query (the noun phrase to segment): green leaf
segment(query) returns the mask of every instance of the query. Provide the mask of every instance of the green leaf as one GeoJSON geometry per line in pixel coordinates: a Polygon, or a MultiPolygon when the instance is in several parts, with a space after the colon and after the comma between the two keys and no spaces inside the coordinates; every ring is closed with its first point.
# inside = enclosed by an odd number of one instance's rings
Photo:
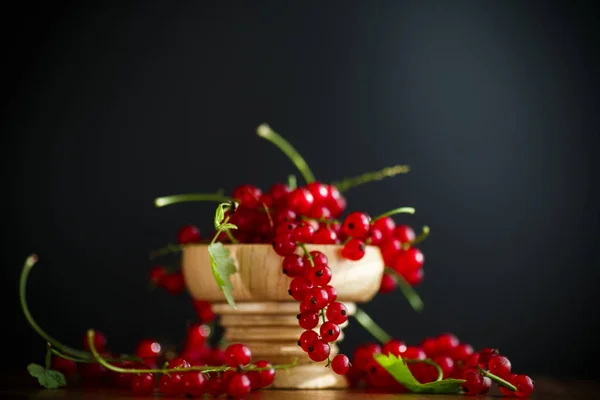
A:
{"type": "Polygon", "coordinates": [[[230,256],[230,252],[219,242],[209,244],[208,249],[210,258],[213,276],[231,307],[235,309],[237,308],[232,294],[232,285],[229,277],[237,272],[234,260],[230,256]]]}
{"type": "Polygon", "coordinates": [[[220,203],[217,208],[215,213],[214,220],[214,225],[215,229],[219,229],[219,228],[225,217],[225,210],[230,208],[230,203],[226,202],[227,203],[220,203]]]}
{"type": "Polygon", "coordinates": [[[219,232],[220,231],[231,229],[237,229],[239,228],[235,225],[230,223],[224,223],[226,224],[222,224],[219,228],[219,232]]]}
{"type": "Polygon", "coordinates": [[[401,358],[391,354],[388,356],[381,354],[374,355],[375,360],[401,384],[412,392],[417,393],[444,394],[453,394],[461,391],[464,380],[456,379],[444,379],[439,381],[422,384],[415,379],[407,365],[401,358]]]}
{"type": "Polygon", "coordinates": [[[29,364],[27,368],[30,375],[36,378],[41,386],[52,389],[66,386],[67,384],[65,377],[62,373],[54,370],[49,370],[37,364],[29,364]]]}

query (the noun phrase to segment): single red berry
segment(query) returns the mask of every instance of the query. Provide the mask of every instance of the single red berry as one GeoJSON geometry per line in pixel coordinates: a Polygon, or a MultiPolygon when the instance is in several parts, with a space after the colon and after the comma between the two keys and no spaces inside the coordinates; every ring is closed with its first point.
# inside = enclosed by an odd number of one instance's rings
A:
{"type": "Polygon", "coordinates": [[[296,221],[297,216],[296,213],[289,209],[287,208],[283,208],[285,209],[279,209],[275,211],[273,218],[275,223],[278,225],[284,222],[292,222],[296,221]]]}
{"type": "Polygon", "coordinates": [[[183,374],[165,374],[160,377],[158,384],[158,387],[161,393],[169,397],[178,395],[182,393],[183,379],[183,374]]]}
{"type": "Polygon", "coordinates": [[[324,227],[320,227],[314,234],[311,241],[315,244],[337,244],[338,240],[337,234],[332,229],[324,227]]]}
{"type": "Polygon", "coordinates": [[[238,343],[229,345],[225,350],[224,355],[225,362],[231,367],[245,366],[249,364],[251,360],[252,354],[250,349],[244,345],[238,343]]]}
{"type": "Polygon", "coordinates": [[[376,227],[372,226],[371,227],[368,237],[367,242],[368,243],[372,245],[378,246],[382,244],[386,238],[380,229],[376,227]]]}
{"type": "Polygon", "coordinates": [[[197,243],[201,241],[201,235],[199,230],[196,226],[192,225],[185,225],[179,230],[178,235],[178,243],[181,245],[193,243],[197,243]]]}
{"type": "Polygon", "coordinates": [[[342,228],[343,232],[347,235],[354,238],[364,238],[368,235],[370,227],[370,217],[366,213],[358,212],[353,212],[347,216],[343,223],[342,228]]]}
{"type": "Polygon", "coordinates": [[[176,357],[168,361],[168,369],[188,368],[191,366],[189,362],[187,360],[180,357],[176,357]]]}
{"type": "MultiPolygon", "coordinates": [[[[96,331],[95,332],[93,340],[94,346],[96,350],[98,353],[102,353],[106,352],[106,347],[107,341],[106,337],[102,332],[96,331]]],[[[87,332],[84,336],[83,341],[83,347],[88,351],[90,351],[90,349],[88,337],[87,332]]]]}
{"type": "MultiPolygon", "coordinates": [[[[131,381],[134,375],[130,373],[118,373],[111,371],[109,374],[111,384],[118,388],[129,388],[131,384],[131,381]]],[[[112,364],[118,367],[125,368],[131,368],[131,363],[127,361],[123,362],[112,364]]]]}
{"type": "Polygon", "coordinates": [[[488,368],[491,373],[500,377],[506,376],[510,373],[511,369],[511,363],[507,357],[501,356],[492,356],[488,364],[488,368]]]}
{"type": "Polygon", "coordinates": [[[363,371],[366,371],[371,360],[373,360],[373,355],[376,354],[381,353],[382,349],[378,344],[372,343],[362,344],[356,347],[353,356],[353,366],[363,371]]]}
{"type": "Polygon", "coordinates": [[[185,289],[185,281],[182,272],[174,272],[176,273],[171,273],[167,275],[163,278],[161,282],[161,286],[169,292],[169,294],[176,295],[181,294],[185,289]]]}
{"type": "Polygon", "coordinates": [[[306,311],[297,315],[299,322],[299,326],[305,330],[309,330],[313,329],[317,326],[319,321],[319,317],[318,313],[311,311],[306,311]]]}
{"type": "Polygon", "coordinates": [[[396,356],[400,356],[407,351],[407,347],[403,341],[392,339],[384,344],[381,350],[381,353],[385,355],[392,354],[396,356]]]}
{"type": "Polygon", "coordinates": [[[344,245],[341,251],[342,257],[355,261],[362,259],[364,257],[365,253],[366,246],[363,240],[354,238],[352,238],[344,245]]]}
{"type": "Polygon", "coordinates": [[[345,375],[348,371],[350,367],[350,363],[348,358],[346,355],[342,354],[337,354],[333,359],[331,365],[332,369],[336,374],[341,375],[345,375]]]}
{"type": "Polygon", "coordinates": [[[258,379],[254,378],[255,384],[252,384],[253,388],[265,388],[269,386],[273,383],[275,376],[275,371],[272,366],[268,361],[262,360],[257,361],[253,364],[258,368],[270,368],[259,371],[250,371],[248,374],[250,378],[250,373],[258,375],[258,379]]]}
{"type": "Polygon", "coordinates": [[[299,309],[300,313],[309,312],[314,312],[310,310],[309,310],[303,302],[300,302],[299,305],[299,309]]]}
{"type": "Polygon", "coordinates": [[[450,333],[444,333],[440,335],[435,339],[435,355],[446,355],[450,356],[455,348],[459,345],[459,341],[457,337],[450,333]]]}
{"type": "Polygon", "coordinates": [[[321,310],[327,306],[329,302],[328,296],[328,292],[321,288],[313,288],[308,291],[305,295],[304,299],[302,301],[308,309],[313,311],[317,311],[321,310]]]}
{"type": "Polygon", "coordinates": [[[308,214],[308,218],[313,218],[321,220],[327,220],[331,218],[332,214],[329,208],[325,206],[321,205],[315,204],[311,209],[308,214]]]}
{"type": "Polygon", "coordinates": [[[380,218],[372,222],[372,227],[377,228],[381,232],[384,237],[390,237],[393,235],[396,225],[392,217],[386,217],[380,218]]]}
{"type": "Polygon", "coordinates": [[[389,266],[393,266],[396,259],[402,251],[402,243],[397,239],[390,239],[385,241],[380,245],[380,249],[385,265],[389,266]]]}
{"type": "Polygon", "coordinates": [[[408,359],[412,359],[423,360],[427,358],[427,356],[424,350],[419,347],[413,346],[407,346],[405,351],[401,354],[402,357],[408,359]]]}
{"type": "Polygon", "coordinates": [[[298,301],[302,301],[305,297],[307,292],[315,287],[309,279],[299,276],[292,279],[288,292],[294,299],[298,301]]]}
{"type": "Polygon", "coordinates": [[[291,191],[289,187],[282,183],[276,183],[271,186],[268,192],[269,195],[272,199],[274,204],[279,206],[285,204],[287,201],[287,194],[291,191]]]}
{"type": "Polygon", "coordinates": [[[296,248],[296,243],[291,238],[291,233],[285,233],[275,236],[273,243],[273,247],[275,251],[278,255],[283,256],[293,254],[296,248]]]}
{"type": "Polygon", "coordinates": [[[149,373],[143,373],[138,375],[134,375],[131,381],[130,388],[133,395],[140,396],[145,396],[150,394],[154,391],[155,387],[155,380],[153,374],[149,373]]]}
{"type": "Polygon", "coordinates": [[[308,354],[311,359],[316,362],[320,362],[325,360],[329,357],[330,351],[330,347],[328,343],[323,340],[318,340],[310,344],[308,348],[308,354]]]}
{"type": "Polygon", "coordinates": [[[250,378],[244,373],[236,373],[229,381],[227,385],[227,394],[235,399],[239,399],[244,397],[248,395],[251,391],[252,387],[250,378]]]}
{"type": "Polygon", "coordinates": [[[77,364],[73,361],[62,358],[57,356],[52,356],[51,369],[61,372],[68,380],[76,372],[77,368],[77,364]]]}
{"type": "Polygon", "coordinates": [[[499,355],[499,353],[498,349],[490,348],[485,348],[479,352],[479,362],[482,366],[482,368],[487,369],[487,366],[490,360],[493,356],[495,356],[499,355]]]}
{"type": "Polygon", "coordinates": [[[332,186],[330,188],[331,195],[327,202],[327,206],[331,211],[332,217],[337,218],[345,211],[347,204],[345,197],[339,193],[339,191],[332,186]]]}
{"type": "Polygon", "coordinates": [[[420,346],[425,352],[429,358],[431,358],[436,355],[437,346],[436,343],[436,339],[430,337],[426,337],[421,343],[420,346]]]}
{"type": "Polygon", "coordinates": [[[327,201],[330,196],[330,186],[319,182],[311,182],[306,185],[306,189],[311,193],[314,199],[314,205],[325,205],[327,201]]]}
{"type": "Polygon", "coordinates": [[[156,266],[151,268],[150,273],[150,282],[154,285],[159,285],[162,280],[167,273],[166,269],[162,266],[156,266]]]}
{"type": "MultiPolygon", "coordinates": [[[[396,381],[378,362],[371,358],[368,362],[366,367],[367,377],[369,383],[372,387],[387,391],[389,387],[391,389],[396,381]]],[[[394,390],[395,393],[398,390],[394,390]]]]}
{"type": "Polygon", "coordinates": [[[297,188],[290,193],[287,198],[288,202],[288,207],[298,214],[305,215],[309,212],[314,203],[314,198],[310,191],[304,188],[297,188]]]}
{"type": "MultiPolygon", "coordinates": [[[[500,392],[505,396],[517,396],[516,392],[504,386],[500,385],[498,385],[500,392]]],[[[518,376],[516,375],[518,374],[510,373],[506,376],[502,378],[510,383],[514,385],[513,383],[514,379],[518,376]]]]}
{"type": "Polygon", "coordinates": [[[333,286],[329,285],[326,286],[322,288],[327,291],[328,295],[328,299],[329,303],[332,303],[336,301],[337,299],[337,291],[333,286]]]}
{"type": "Polygon", "coordinates": [[[453,371],[455,365],[454,361],[451,357],[445,356],[437,356],[432,359],[442,370],[444,379],[450,377],[453,371]]]}
{"type": "Polygon", "coordinates": [[[94,363],[86,363],[78,365],[77,370],[80,376],[86,381],[91,382],[95,382],[99,381],[106,376],[107,371],[105,367],[100,364],[94,363]]]}
{"type": "Polygon", "coordinates": [[[226,389],[224,380],[219,376],[215,374],[212,374],[209,379],[206,386],[206,392],[213,397],[217,397],[224,393],[225,393],[226,389]]]}
{"type": "MultiPolygon", "coordinates": [[[[462,361],[463,365],[468,368],[476,368],[479,364],[480,354],[478,353],[473,353],[462,361]]],[[[485,368],[487,369],[487,365],[485,368]]]]}
{"type": "Polygon", "coordinates": [[[324,287],[330,282],[332,277],[332,273],[331,269],[327,266],[320,266],[312,268],[307,268],[305,274],[306,278],[313,282],[314,286],[324,287]]]}
{"type": "Polygon", "coordinates": [[[304,243],[310,243],[315,232],[312,226],[308,225],[302,225],[295,228],[292,232],[292,240],[297,242],[304,243]]]}
{"type": "Polygon", "coordinates": [[[412,247],[401,252],[391,266],[399,273],[403,275],[411,274],[420,269],[421,269],[425,261],[423,253],[417,248],[412,247]]]}
{"type": "Polygon", "coordinates": [[[464,374],[463,378],[465,381],[463,384],[463,389],[467,395],[476,395],[483,394],[487,393],[491,386],[491,382],[490,378],[482,376],[478,371],[474,370],[469,370],[464,374]]]}
{"type": "Polygon", "coordinates": [[[467,344],[462,343],[457,346],[451,351],[451,357],[456,361],[462,361],[466,360],[469,356],[473,354],[473,347],[468,344],[467,344]]]}
{"type": "Polygon", "coordinates": [[[530,396],[534,389],[534,382],[529,376],[525,375],[517,375],[511,382],[518,390],[514,393],[519,397],[526,397],[530,396]]]}
{"type": "Polygon", "coordinates": [[[326,313],[326,318],[330,321],[339,325],[347,321],[348,317],[348,313],[347,309],[345,305],[339,302],[333,302],[327,306],[326,313]]]}
{"type": "Polygon", "coordinates": [[[206,387],[206,379],[203,373],[199,371],[192,371],[186,372],[183,376],[183,380],[182,391],[186,394],[193,397],[198,397],[205,393],[206,387]]]}
{"type": "Polygon", "coordinates": [[[340,334],[340,327],[336,324],[330,321],[326,321],[321,325],[320,330],[321,338],[325,341],[330,343],[335,342],[338,338],[340,334]]]}
{"type": "Polygon", "coordinates": [[[262,192],[259,188],[252,185],[245,184],[239,186],[234,189],[232,196],[234,198],[241,204],[245,207],[252,208],[257,208],[260,204],[259,200],[262,194],[262,192]]]}
{"type": "Polygon", "coordinates": [[[204,346],[210,334],[210,329],[207,325],[196,323],[189,325],[187,330],[187,334],[185,342],[185,347],[188,348],[200,347],[204,346]]]}
{"type": "Polygon", "coordinates": [[[291,235],[293,231],[297,228],[298,224],[294,222],[293,222],[288,221],[277,224],[275,228],[275,234],[276,236],[287,233],[291,235]]]}
{"type": "Polygon", "coordinates": [[[157,358],[161,353],[162,348],[160,344],[156,341],[152,339],[144,339],[139,342],[136,351],[136,356],[143,359],[150,358],[157,358]]]}
{"type": "Polygon", "coordinates": [[[328,260],[327,258],[322,252],[318,251],[312,251],[309,253],[312,259],[314,266],[328,265],[328,260]]]}
{"type": "Polygon", "coordinates": [[[387,274],[383,274],[379,290],[380,293],[389,293],[393,292],[396,288],[397,284],[396,281],[391,275],[387,274]]]}
{"type": "Polygon", "coordinates": [[[315,341],[319,339],[319,336],[315,331],[311,330],[305,330],[300,336],[298,341],[298,345],[306,352],[308,351],[308,346],[314,342],[315,341]]]}
{"type": "Polygon", "coordinates": [[[282,263],[283,269],[283,273],[288,276],[292,277],[296,277],[304,275],[306,265],[304,257],[294,254],[290,254],[285,257],[282,263]]]}
{"type": "Polygon", "coordinates": [[[395,228],[393,232],[393,236],[398,239],[403,243],[407,243],[415,241],[416,235],[414,231],[410,226],[404,225],[400,225],[395,228]]]}
{"type": "Polygon", "coordinates": [[[193,305],[199,320],[204,324],[208,324],[212,322],[215,318],[215,314],[212,310],[212,306],[208,301],[200,300],[193,300],[193,305]]]}
{"type": "Polygon", "coordinates": [[[424,271],[422,268],[411,273],[406,274],[402,274],[402,275],[409,285],[413,286],[417,286],[418,285],[422,282],[424,275],[424,271]]]}

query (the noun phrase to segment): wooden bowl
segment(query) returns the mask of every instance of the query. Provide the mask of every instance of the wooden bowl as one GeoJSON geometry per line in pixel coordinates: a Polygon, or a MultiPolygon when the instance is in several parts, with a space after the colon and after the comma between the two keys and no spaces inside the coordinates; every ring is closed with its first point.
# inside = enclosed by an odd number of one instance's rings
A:
{"type": "MultiPolygon", "coordinates": [[[[297,325],[298,304],[288,293],[290,278],[282,273],[282,257],[276,254],[270,244],[247,244],[225,245],[236,264],[237,272],[231,276],[232,292],[238,308],[229,307],[213,276],[206,244],[188,245],[183,249],[182,268],[187,288],[193,298],[211,301],[214,312],[221,316],[221,324],[225,330],[225,337],[230,343],[243,342],[252,349],[254,360],[265,359],[273,363],[288,363],[297,358],[299,365],[286,372],[278,372],[272,388],[301,389],[342,388],[347,386],[345,378],[334,374],[330,368],[324,368],[326,363],[316,363],[310,360],[297,344],[299,336],[304,330],[297,325]]],[[[341,257],[341,245],[306,245],[309,251],[318,250],[325,254],[333,274],[331,284],[338,292],[338,300],[345,304],[350,314],[354,312],[356,302],[367,302],[375,296],[379,288],[384,269],[384,264],[379,248],[367,245],[365,255],[360,261],[352,261],[341,257]]],[[[336,344],[331,344],[332,358],[338,351],[336,344]]],[[[342,332],[338,341],[344,337],[342,332]]],[[[296,253],[302,254],[301,248],[296,253]]]]}

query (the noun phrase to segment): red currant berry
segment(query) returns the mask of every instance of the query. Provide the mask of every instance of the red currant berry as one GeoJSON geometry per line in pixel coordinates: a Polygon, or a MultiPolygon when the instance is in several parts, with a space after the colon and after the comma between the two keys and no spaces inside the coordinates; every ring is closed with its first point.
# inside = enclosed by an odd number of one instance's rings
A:
{"type": "Polygon", "coordinates": [[[138,375],[134,375],[131,381],[130,388],[133,395],[140,396],[146,396],[150,394],[154,391],[155,387],[155,380],[153,374],[149,373],[143,373],[138,375]]]}
{"type": "Polygon", "coordinates": [[[372,222],[372,226],[380,231],[385,238],[390,237],[393,235],[396,225],[394,221],[391,217],[384,217],[376,220],[372,222]]]}
{"type": "Polygon", "coordinates": [[[383,274],[379,290],[380,293],[389,293],[393,292],[396,288],[397,284],[395,279],[390,275],[386,274],[383,274]]]}
{"type": "MultiPolygon", "coordinates": [[[[501,385],[498,385],[500,392],[505,396],[516,396],[516,392],[508,388],[501,385]]],[[[511,373],[510,372],[507,376],[503,377],[503,379],[512,384],[514,380],[517,376],[517,374],[511,373]]]]}
{"type": "Polygon", "coordinates": [[[206,392],[213,397],[217,397],[224,393],[225,393],[225,384],[224,380],[220,377],[216,375],[211,375],[211,376],[207,383],[206,388],[206,392]]]}
{"type": "Polygon", "coordinates": [[[167,273],[166,269],[162,266],[156,266],[151,268],[150,273],[150,282],[154,285],[159,285],[162,280],[167,273]]]}
{"type": "Polygon", "coordinates": [[[302,301],[305,297],[308,291],[314,288],[313,284],[308,278],[298,276],[292,279],[288,292],[294,299],[298,301],[302,301]]]}
{"type": "Polygon", "coordinates": [[[308,215],[309,218],[313,218],[321,220],[328,220],[332,215],[331,211],[325,206],[315,204],[311,209],[308,215]]]}
{"type": "Polygon", "coordinates": [[[339,302],[333,302],[327,307],[326,314],[326,318],[330,321],[339,325],[347,321],[348,317],[348,312],[345,305],[339,302]]]}
{"type": "Polygon", "coordinates": [[[157,358],[161,353],[162,348],[160,344],[156,341],[152,339],[145,339],[140,341],[137,347],[136,352],[136,356],[143,359],[152,358],[157,358]]]}
{"type": "Polygon", "coordinates": [[[286,234],[286,233],[291,235],[293,231],[297,228],[298,225],[294,222],[291,222],[288,221],[277,224],[275,228],[275,235],[277,236],[282,234],[286,234]]]}
{"type": "Polygon", "coordinates": [[[275,236],[273,243],[273,247],[276,253],[281,256],[286,256],[294,253],[296,247],[296,243],[291,238],[291,233],[286,233],[275,236]]]}
{"type": "Polygon", "coordinates": [[[370,226],[370,218],[367,214],[360,212],[353,212],[346,217],[342,226],[342,231],[347,235],[354,238],[363,238],[367,236],[369,232],[370,226]]]}
{"type": "Polygon", "coordinates": [[[306,270],[306,275],[307,279],[311,280],[315,286],[324,287],[330,282],[332,277],[332,273],[331,269],[327,266],[318,266],[320,267],[308,268],[306,270]]]}
{"type": "Polygon", "coordinates": [[[391,354],[396,356],[400,356],[407,351],[407,347],[403,341],[393,339],[384,344],[384,345],[381,350],[381,353],[385,355],[391,354]]]}
{"type": "Polygon", "coordinates": [[[412,247],[400,253],[392,266],[399,273],[403,275],[412,273],[418,270],[423,266],[424,262],[424,256],[422,252],[416,248],[412,247]]]}
{"type": "Polygon", "coordinates": [[[282,264],[283,266],[283,273],[288,276],[293,277],[301,276],[304,274],[306,265],[304,258],[298,255],[294,254],[290,254],[285,257],[282,264]]]}
{"type": "Polygon", "coordinates": [[[398,239],[403,243],[407,243],[415,241],[416,235],[414,231],[410,226],[404,225],[400,225],[395,228],[393,232],[393,236],[398,239]]]}
{"type": "Polygon", "coordinates": [[[326,321],[321,325],[320,330],[321,337],[324,341],[329,342],[335,342],[338,338],[340,334],[340,329],[338,325],[330,321],[326,321]]]}
{"type": "Polygon", "coordinates": [[[353,366],[354,366],[363,371],[366,371],[371,360],[373,360],[373,354],[381,353],[382,349],[378,344],[372,343],[358,345],[354,352],[353,357],[353,366]]]}
{"type": "Polygon", "coordinates": [[[204,346],[210,334],[210,328],[206,325],[195,323],[188,327],[186,339],[185,343],[185,347],[188,348],[200,347],[204,346]]]}
{"type": "Polygon", "coordinates": [[[224,356],[225,362],[231,367],[245,366],[249,364],[252,356],[251,351],[248,347],[242,344],[231,344],[225,349],[224,356]]]}
{"type": "Polygon", "coordinates": [[[314,198],[310,191],[304,188],[297,188],[291,192],[288,196],[288,207],[298,214],[305,215],[309,212],[314,203],[314,198]]]}
{"type": "Polygon", "coordinates": [[[367,374],[367,378],[370,385],[376,388],[379,388],[386,391],[391,388],[395,381],[394,379],[378,362],[371,358],[368,362],[366,368],[367,374]]]}
{"type": "Polygon", "coordinates": [[[211,304],[207,301],[201,300],[193,300],[193,306],[199,319],[203,323],[208,324],[212,322],[215,318],[215,314],[213,313],[211,304]]]}
{"type": "Polygon", "coordinates": [[[482,366],[482,368],[487,369],[487,366],[490,360],[493,356],[495,356],[499,355],[499,351],[497,349],[491,348],[484,348],[479,354],[479,362],[482,366]]]}
{"type": "MultiPolygon", "coordinates": [[[[269,386],[273,383],[275,376],[275,371],[269,362],[264,360],[261,360],[254,363],[257,368],[270,368],[259,371],[250,371],[253,373],[258,375],[258,379],[254,379],[256,384],[253,385],[254,388],[265,388],[269,386]]],[[[248,375],[250,376],[250,372],[248,375]]]]}
{"type": "Polygon", "coordinates": [[[454,349],[459,345],[459,341],[457,337],[450,333],[444,333],[440,335],[435,339],[435,355],[451,355],[454,349]]]}
{"type": "Polygon", "coordinates": [[[327,291],[328,295],[328,299],[329,303],[335,302],[337,298],[337,290],[333,287],[329,285],[326,286],[322,288],[327,291]]]}
{"type": "Polygon", "coordinates": [[[489,361],[488,366],[489,372],[500,377],[506,376],[510,373],[511,369],[511,362],[506,357],[502,356],[492,356],[489,361]]]}
{"type": "Polygon", "coordinates": [[[427,358],[425,351],[419,347],[413,346],[407,346],[405,351],[401,354],[403,358],[410,359],[412,359],[423,360],[427,358]]]}
{"type": "Polygon", "coordinates": [[[298,321],[300,327],[306,330],[312,330],[317,326],[319,321],[319,317],[318,313],[311,311],[305,311],[297,315],[298,321]]]}
{"type": "Polygon", "coordinates": [[[78,365],[78,370],[77,368],[79,374],[85,381],[94,382],[100,381],[106,375],[107,371],[105,367],[100,364],[94,363],[87,363],[78,365]]]}
{"type": "Polygon", "coordinates": [[[427,337],[421,342],[420,347],[424,350],[428,357],[432,357],[437,354],[436,353],[437,348],[436,347],[436,339],[429,337],[427,337]]]}
{"type": "Polygon", "coordinates": [[[199,230],[196,226],[192,225],[186,225],[181,228],[178,233],[178,243],[182,245],[192,243],[197,243],[201,241],[201,235],[199,230]]]}
{"type": "Polygon", "coordinates": [[[235,188],[233,192],[232,197],[236,199],[239,203],[245,207],[251,208],[255,208],[260,205],[259,201],[262,194],[262,191],[258,188],[252,185],[244,184],[246,185],[241,185],[235,188]]]}
{"type": "Polygon", "coordinates": [[[329,200],[327,206],[331,211],[332,217],[336,218],[342,214],[346,208],[347,203],[345,198],[337,191],[337,198],[335,192],[332,192],[333,201],[329,200]]]}
{"type": "Polygon", "coordinates": [[[286,185],[281,183],[276,183],[272,185],[268,192],[269,196],[271,197],[275,205],[282,205],[286,201],[288,193],[292,190],[286,185]]]}
{"type": "Polygon", "coordinates": [[[469,356],[473,354],[473,348],[469,344],[465,344],[463,343],[455,347],[451,352],[451,357],[456,361],[462,361],[466,360],[469,356]]]}
{"type": "Polygon", "coordinates": [[[304,243],[310,243],[315,232],[312,226],[308,225],[302,225],[295,228],[292,233],[292,240],[297,242],[304,243]]]}
{"type": "Polygon", "coordinates": [[[166,396],[176,396],[182,393],[183,381],[183,374],[171,374],[169,375],[165,374],[160,377],[158,385],[160,392],[166,396]]]}
{"type": "Polygon", "coordinates": [[[313,195],[315,205],[325,205],[330,195],[330,189],[329,191],[330,186],[322,183],[316,182],[311,182],[306,185],[306,189],[313,195]]]}
{"type": "Polygon", "coordinates": [[[463,384],[463,389],[467,395],[476,395],[483,394],[487,393],[491,386],[491,382],[490,378],[482,376],[478,371],[474,370],[470,370],[465,373],[463,377],[465,381],[463,384]]]}
{"type": "Polygon", "coordinates": [[[193,397],[198,397],[204,394],[206,385],[206,379],[203,373],[199,371],[192,371],[186,372],[183,376],[183,386],[182,384],[183,392],[186,394],[193,397]]]}
{"type": "Polygon", "coordinates": [[[359,260],[364,257],[365,253],[366,246],[363,240],[353,238],[346,243],[342,249],[341,253],[343,257],[355,261],[359,260]]]}
{"type": "Polygon", "coordinates": [[[57,356],[52,356],[51,369],[61,372],[68,380],[76,372],[77,368],[77,364],[73,361],[62,358],[57,356]]]}
{"type": "Polygon", "coordinates": [[[453,371],[454,367],[454,361],[451,357],[445,356],[437,356],[432,359],[442,370],[444,379],[450,377],[453,371]]]}
{"type": "Polygon", "coordinates": [[[402,243],[397,239],[385,240],[380,246],[380,249],[385,265],[389,266],[393,266],[396,259],[402,251],[402,243]]]}
{"type": "Polygon", "coordinates": [[[337,354],[333,359],[331,365],[332,369],[336,374],[341,375],[345,375],[348,371],[350,367],[350,363],[348,358],[346,355],[342,354],[337,354]]]}
{"type": "Polygon", "coordinates": [[[337,234],[332,229],[324,227],[320,227],[314,234],[311,241],[315,244],[337,244],[338,240],[337,234]]]}
{"type": "Polygon", "coordinates": [[[322,252],[318,251],[312,251],[309,253],[312,259],[312,261],[315,267],[317,266],[328,265],[328,260],[327,258],[322,252]]]}
{"type": "Polygon", "coordinates": [[[402,274],[402,275],[409,285],[414,286],[415,286],[419,285],[422,281],[424,276],[424,272],[422,268],[411,273],[406,274],[402,274]]]}
{"type": "Polygon", "coordinates": [[[296,213],[289,209],[285,208],[286,209],[279,209],[275,211],[274,218],[275,223],[279,225],[280,223],[287,222],[293,222],[295,221],[297,216],[296,213]]]}
{"type": "Polygon", "coordinates": [[[330,347],[328,343],[323,340],[317,340],[311,344],[308,348],[308,354],[311,359],[316,362],[320,362],[325,360],[329,357],[330,351],[330,347]]]}
{"type": "MultiPolygon", "coordinates": [[[[106,337],[102,332],[96,331],[94,335],[93,341],[94,345],[95,348],[98,353],[103,353],[106,351],[106,347],[107,341],[106,337]]],[[[88,339],[88,335],[86,334],[83,339],[83,347],[88,351],[90,351],[89,341],[88,339]]]]}
{"type": "Polygon", "coordinates": [[[266,208],[268,209],[269,208],[273,207],[274,203],[274,202],[273,198],[269,195],[268,194],[264,194],[260,196],[259,201],[259,207],[266,208]]]}
{"type": "Polygon", "coordinates": [[[299,339],[298,341],[298,345],[306,352],[308,352],[308,347],[315,341],[319,339],[319,335],[315,332],[312,330],[306,330],[301,334],[299,339]]]}
{"type": "Polygon", "coordinates": [[[308,291],[302,301],[306,308],[313,311],[317,311],[321,310],[327,306],[329,302],[328,295],[327,291],[321,288],[313,288],[308,291]]]}
{"type": "MultiPolygon", "coordinates": [[[[111,371],[109,376],[110,378],[111,384],[118,388],[129,388],[131,384],[131,381],[134,375],[130,373],[118,373],[111,371]]],[[[124,362],[112,364],[118,367],[125,368],[131,367],[131,363],[126,361],[124,362]]]]}
{"type": "Polygon", "coordinates": [[[244,373],[236,373],[229,381],[227,385],[227,394],[233,398],[238,399],[242,398],[246,396],[250,393],[252,388],[251,381],[248,376],[244,373]]]}
{"type": "Polygon", "coordinates": [[[515,393],[517,397],[526,397],[530,396],[534,389],[534,382],[529,376],[525,375],[517,375],[511,382],[517,389],[515,393]]]}
{"type": "Polygon", "coordinates": [[[462,361],[463,365],[468,368],[475,368],[479,365],[479,361],[480,355],[479,353],[473,353],[462,361]]]}
{"type": "Polygon", "coordinates": [[[163,288],[170,294],[175,295],[182,293],[185,289],[185,283],[183,275],[180,271],[175,273],[168,274],[162,279],[160,283],[163,288]]]}
{"type": "Polygon", "coordinates": [[[369,235],[367,241],[369,244],[378,246],[383,243],[386,238],[383,234],[379,228],[375,227],[372,226],[370,230],[369,235]]]}
{"type": "Polygon", "coordinates": [[[192,365],[186,360],[180,357],[177,357],[172,359],[168,362],[168,369],[188,368],[192,365]]]}

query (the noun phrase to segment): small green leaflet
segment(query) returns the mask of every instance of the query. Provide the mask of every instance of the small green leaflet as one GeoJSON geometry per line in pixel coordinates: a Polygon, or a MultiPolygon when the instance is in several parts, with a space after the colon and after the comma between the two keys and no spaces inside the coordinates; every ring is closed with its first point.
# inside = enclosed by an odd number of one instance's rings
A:
{"type": "Polygon", "coordinates": [[[447,394],[453,394],[461,391],[462,385],[465,381],[458,379],[444,379],[439,381],[422,384],[415,379],[410,370],[402,358],[391,354],[388,356],[381,354],[374,355],[375,360],[401,384],[414,393],[447,394]]]}
{"type": "Polygon", "coordinates": [[[234,260],[230,256],[230,252],[219,242],[208,245],[208,250],[211,262],[212,272],[215,279],[230,306],[237,309],[232,293],[232,285],[229,277],[237,272],[234,260]]]}
{"type": "Polygon", "coordinates": [[[215,229],[219,229],[219,228],[225,217],[225,213],[226,209],[229,209],[231,205],[230,203],[223,203],[219,204],[216,210],[214,218],[214,225],[215,229]]]}
{"type": "Polygon", "coordinates": [[[30,375],[36,378],[41,386],[52,389],[66,386],[67,384],[65,377],[62,373],[57,371],[53,370],[46,369],[40,365],[36,364],[29,364],[27,368],[30,375]]]}

